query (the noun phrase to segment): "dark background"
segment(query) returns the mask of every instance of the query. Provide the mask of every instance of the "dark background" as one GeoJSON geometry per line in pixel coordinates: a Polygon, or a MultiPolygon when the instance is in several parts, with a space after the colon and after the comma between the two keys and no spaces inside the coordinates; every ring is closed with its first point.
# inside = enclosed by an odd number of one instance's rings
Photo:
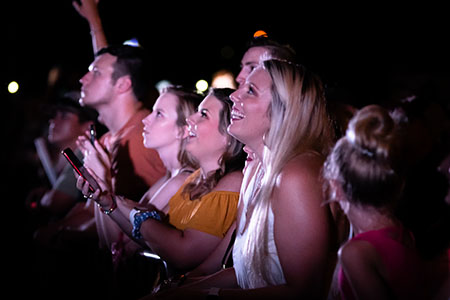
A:
{"type": "MultiPolygon", "coordinates": [[[[237,75],[245,44],[256,30],[263,29],[274,39],[291,45],[297,52],[300,62],[320,75],[333,96],[358,107],[368,103],[387,102],[399,90],[410,90],[417,94],[425,87],[430,87],[436,99],[448,107],[450,96],[450,49],[449,42],[450,20],[444,8],[433,4],[395,7],[381,4],[364,6],[320,5],[314,7],[301,1],[292,8],[293,2],[268,4],[244,2],[217,2],[180,4],[176,2],[155,2],[131,0],[123,1],[101,0],[99,8],[109,43],[120,43],[135,36],[151,57],[152,73],[154,82],[164,79],[191,87],[201,78],[211,81],[211,74],[226,67],[237,75]]],[[[22,151],[32,146],[32,140],[41,133],[46,121],[41,110],[42,104],[53,101],[51,96],[61,90],[80,89],[79,80],[93,59],[91,39],[87,22],[75,11],[70,0],[14,1],[1,8],[2,18],[5,22],[2,44],[3,61],[1,71],[0,95],[3,106],[2,126],[3,130],[2,164],[23,179],[22,167],[26,167],[26,160],[22,151]],[[49,87],[47,81],[50,69],[57,66],[63,71],[60,79],[54,87],[49,87]],[[8,94],[6,87],[13,79],[21,85],[18,94],[8,94]]]]}
{"type": "MultiPolygon", "coordinates": [[[[410,4],[400,7],[377,4],[342,6],[325,4],[312,7],[304,2],[295,2],[252,3],[243,1],[236,3],[210,1],[206,4],[180,4],[176,2],[163,2],[130,0],[124,1],[102,0],[99,7],[108,41],[112,44],[136,37],[151,57],[153,80],[167,79],[175,83],[193,87],[196,81],[201,78],[211,81],[211,74],[226,67],[237,75],[245,44],[256,30],[263,29],[274,39],[291,45],[297,52],[300,62],[320,75],[333,97],[360,107],[368,103],[383,103],[394,97],[397,91],[408,90],[418,94],[424,87],[430,87],[435,99],[448,108],[450,101],[450,58],[448,9],[431,4],[414,7],[410,4]]],[[[19,255],[26,253],[26,249],[14,251],[22,247],[20,234],[10,228],[19,228],[24,198],[36,178],[33,162],[33,139],[41,134],[46,122],[41,105],[52,101],[51,96],[61,90],[81,87],[78,82],[93,59],[92,47],[88,24],[73,8],[70,0],[49,1],[14,1],[3,6],[1,12],[4,22],[2,40],[3,63],[1,69],[0,100],[2,104],[2,132],[1,163],[8,179],[2,179],[4,212],[9,218],[3,218],[6,238],[11,242],[13,252],[19,255]],[[57,86],[50,88],[47,83],[48,73],[55,66],[60,67],[63,73],[57,86]],[[20,86],[19,93],[7,94],[7,84],[14,79],[20,86]]]]}
{"type": "MultiPolygon", "coordinates": [[[[300,61],[320,74],[326,82],[348,86],[352,89],[354,85],[346,82],[355,80],[360,84],[370,85],[370,80],[377,81],[382,77],[387,78],[395,72],[442,71],[448,75],[449,59],[449,37],[450,21],[443,7],[431,5],[414,7],[410,5],[398,8],[391,6],[322,6],[312,7],[299,2],[296,8],[281,2],[272,7],[261,4],[255,6],[251,4],[244,10],[243,3],[223,2],[211,2],[207,4],[179,4],[175,2],[155,2],[131,0],[125,1],[102,0],[99,7],[109,43],[119,43],[136,36],[152,58],[154,80],[169,79],[178,83],[192,84],[199,78],[209,79],[212,73],[224,67],[237,72],[245,43],[257,29],[264,29],[273,38],[292,45],[297,51],[300,61]],[[225,59],[220,53],[226,47],[232,50],[232,55],[225,59]]],[[[58,64],[75,79],[84,74],[93,57],[88,24],[73,8],[70,0],[48,1],[13,1],[12,8],[3,10],[6,22],[6,41],[2,42],[6,50],[6,69],[2,86],[11,79],[21,83],[21,95],[13,96],[40,96],[46,88],[47,75],[50,68],[58,64]]],[[[367,90],[366,94],[377,92],[367,90]]]]}

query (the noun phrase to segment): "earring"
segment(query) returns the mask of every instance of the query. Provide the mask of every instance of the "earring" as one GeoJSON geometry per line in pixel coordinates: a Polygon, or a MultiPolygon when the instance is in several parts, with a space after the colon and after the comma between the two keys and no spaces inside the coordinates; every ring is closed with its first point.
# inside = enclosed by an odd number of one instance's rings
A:
{"type": "Polygon", "coordinates": [[[262,139],[263,141],[263,145],[266,146],[267,146],[266,140],[266,136],[268,131],[266,131],[263,135],[262,139]]]}

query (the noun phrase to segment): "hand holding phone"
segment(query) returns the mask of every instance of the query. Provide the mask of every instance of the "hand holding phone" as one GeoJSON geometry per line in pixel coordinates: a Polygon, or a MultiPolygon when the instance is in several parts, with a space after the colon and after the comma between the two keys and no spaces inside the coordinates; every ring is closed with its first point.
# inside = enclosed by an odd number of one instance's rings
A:
{"type": "Polygon", "coordinates": [[[77,158],[73,151],[69,148],[66,148],[61,152],[71,165],[76,172],[86,180],[89,184],[89,189],[93,192],[98,189],[100,189],[99,185],[97,182],[83,165],[81,161],[77,158]]]}

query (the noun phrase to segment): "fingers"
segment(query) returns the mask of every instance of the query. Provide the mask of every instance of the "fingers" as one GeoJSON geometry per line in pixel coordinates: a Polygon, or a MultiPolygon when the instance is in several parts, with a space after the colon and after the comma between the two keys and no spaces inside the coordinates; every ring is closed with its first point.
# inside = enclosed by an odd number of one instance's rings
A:
{"type": "Polygon", "coordinates": [[[76,142],[77,145],[83,153],[87,153],[91,152],[95,149],[90,142],[86,135],[83,135],[79,136],[76,142]]]}
{"type": "Polygon", "coordinates": [[[90,195],[91,193],[90,185],[89,184],[82,176],[78,176],[76,184],[77,188],[86,196],[86,195],[90,195]]]}
{"type": "Polygon", "coordinates": [[[102,160],[105,164],[106,165],[110,165],[110,159],[109,155],[105,150],[102,145],[97,141],[99,140],[94,140],[94,146],[100,156],[102,160]]]}
{"type": "Polygon", "coordinates": [[[94,199],[95,199],[95,200],[99,198],[101,193],[100,189],[96,189],[98,190],[94,190],[96,191],[88,197],[94,199]]]}
{"type": "Polygon", "coordinates": [[[72,1],[72,4],[75,9],[81,16],[82,12],[81,14],[81,8],[77,1],[72,1]]]}

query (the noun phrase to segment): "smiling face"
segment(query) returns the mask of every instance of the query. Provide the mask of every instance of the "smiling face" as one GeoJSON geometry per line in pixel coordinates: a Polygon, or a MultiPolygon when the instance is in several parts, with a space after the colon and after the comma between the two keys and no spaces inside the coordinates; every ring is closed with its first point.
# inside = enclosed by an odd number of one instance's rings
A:
{"type": "Polygon", "coordinates": [[[162,148],[179,142],[182,137],[182,133],[176,123],[178,117],[177,113],[178,97],[172,93],[168,92],[160,95],[156,101],[153,107],[152,113],[143,119],[144,128],[143,132],[144,146],[148,148],[160,149],[162,148]]]}
{"type": "Polygon", "coordinates": [[[238,90],[231,94],[230,98],[234,103],[231,115],[231,123],[228,128],[228,132],[250,148],[255,151],[263,146],[263,137],[270,127],[270,120],[268,112],[272,98],[271,89],[272,85],[272,81],[266,70],[262,67],[257,67],[248,77],[245,83],[240,86],[238,90]]]}
{"type": "Polygon", "coordinates": [[[210,94],[201,102],[196,113],[192,115],[187,119],[188,127],[185,135],[187,138],[186,150],[198,160],[201,165],[208,160],[216,164],[226,149],[228,140],[227,133],[223,134],[219,132],[220,114],[223,109],[223,104],[214,96],[210,94]]]}

